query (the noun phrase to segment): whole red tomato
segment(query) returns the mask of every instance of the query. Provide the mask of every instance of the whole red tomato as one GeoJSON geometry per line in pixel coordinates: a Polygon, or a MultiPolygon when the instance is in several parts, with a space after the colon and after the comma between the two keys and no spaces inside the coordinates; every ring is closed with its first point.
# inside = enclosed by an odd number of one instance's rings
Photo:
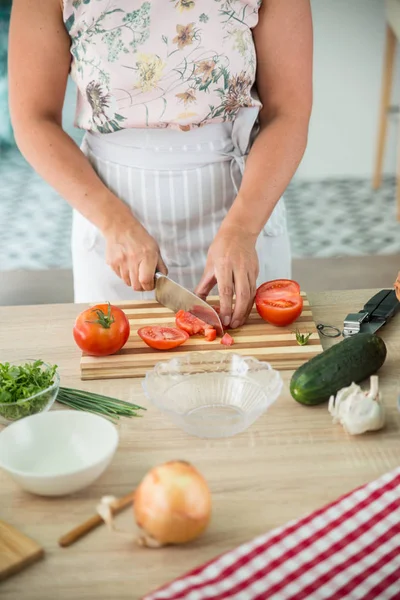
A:
{"type": "Polygon", "coordinates": [[[302,312],[303,306],[303,301],[299,284],[295,281],[284,279],[268,281],[262,285],[257,289],[255,300],[257,310],[260,316],[266,321],[273,325],[284,327],[289,325],[298,319],[302,312]]]}
{"type": "Polygon", "coordinates": [[[99,304],[82,312],[77,318],[73,330],[73,335],[76,343],[82,351],[89,355],[96,356],[104,356],[113,354],[119,351],[126,343],[130,334],[130,327],[129,322],[124,312],[117,307],[113,306],[109,304],[99,304]]]}

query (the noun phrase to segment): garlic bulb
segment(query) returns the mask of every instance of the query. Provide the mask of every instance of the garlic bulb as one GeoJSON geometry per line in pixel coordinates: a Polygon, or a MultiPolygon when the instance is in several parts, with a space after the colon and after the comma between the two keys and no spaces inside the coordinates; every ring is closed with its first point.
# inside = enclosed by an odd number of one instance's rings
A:
{"type": "Polygon", "coordinates": [[[370,390],[364,393],[359,386],[353,383],[348,387],[342,388],[335,396],[331,396],[328,408],[333,418],[333,423],[341,423],[347,432],[352,435],[358,435],[368,431],[378,430],[384,427],[385,421],[385,412],[381,396],[378,389],[378,376],[372,376],[370,380],[370,390]]]}

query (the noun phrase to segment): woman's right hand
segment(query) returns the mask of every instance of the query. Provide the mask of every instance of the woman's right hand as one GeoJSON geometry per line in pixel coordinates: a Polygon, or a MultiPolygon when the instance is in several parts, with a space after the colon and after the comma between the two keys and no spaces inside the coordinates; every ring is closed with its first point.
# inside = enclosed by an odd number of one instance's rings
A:
{"type": "Polygon", "coordinates": [[[154,290],[155,285],[155,272],[159,271],[164,274],[168,273],[167,267],[163,261],[157,242],[153,238],[139,222],[135,221],[133,223],[125,224],[122,226],[116,226],[104,233],[106,241],[106,262],[123,281],[137,292],[154,290]]]}

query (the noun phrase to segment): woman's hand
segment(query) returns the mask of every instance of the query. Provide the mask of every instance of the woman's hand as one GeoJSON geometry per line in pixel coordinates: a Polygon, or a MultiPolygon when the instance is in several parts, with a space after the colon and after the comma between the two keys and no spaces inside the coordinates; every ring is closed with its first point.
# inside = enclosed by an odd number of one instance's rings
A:
{"type": "Polygon", "coordinates": [[[222,226],[209,249],[206,266],[201,281],[194,292],[205,300],[213,287],[218,284],[220,300],[220,315],[223,326],[237,328],[245,322],[252,308],[256,291],[256,284],[259,268],[256,246],[257,237],[238,226],[222,226]],[[237,295],[234,309],[232,306],[233,294],[237,295]]]}
{"type": "Polygon", "coordinates": [[[143,226],[136,221],[132,221],[128,226],[115,226],[104,234],[106,241],[106,262],[123,281],[137,292],[154,290],[155,284],[155,274],[156,270],[164,274],[169,273],[161,257],[158,245],[152,236],[150,236],[143,226]]]}

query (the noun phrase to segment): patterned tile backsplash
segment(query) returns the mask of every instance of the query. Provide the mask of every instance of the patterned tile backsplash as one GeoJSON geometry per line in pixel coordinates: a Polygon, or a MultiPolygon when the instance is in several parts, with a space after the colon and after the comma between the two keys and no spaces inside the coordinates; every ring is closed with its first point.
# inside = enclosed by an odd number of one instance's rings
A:
{"type": "Polygon", "coordinates": [[[8,83],[7,78],[8,56],[8,33],[11,8],[11,0],[1,0],[0,3],[0,152],[7,147],[14,145],[14,138],[9,114],[8,101],[8,83]]]}
{"type": "MultiPolygon", "coordinates": [[[[395,178],[386,178],[379,192],[372,192],[370,180],[333,180],[313,182],[292,182],[285,195],[293,254],[294,258],[348,256],[400,253],[400,224],[396,219],[395,196],[395,178]]],[[[71,209],[29,166],[16,150],[2,154],[0,164],[0,270],[25,269],[66,268],[71,267],[70,237],[71,227],[71,209]]]]}
{"type": "Polygon", "coordinates": [[[394,177],[387,177],[378,191],[372,191],[370,179],[340,179],[316,181],[292,182],[285,194],[288,216],[288,225],[291,236],[293,256],[297,258],[312,257],[333,257],[396,254],[400,252],[400,223],[396,217],[396,182],[394,177]]]}

